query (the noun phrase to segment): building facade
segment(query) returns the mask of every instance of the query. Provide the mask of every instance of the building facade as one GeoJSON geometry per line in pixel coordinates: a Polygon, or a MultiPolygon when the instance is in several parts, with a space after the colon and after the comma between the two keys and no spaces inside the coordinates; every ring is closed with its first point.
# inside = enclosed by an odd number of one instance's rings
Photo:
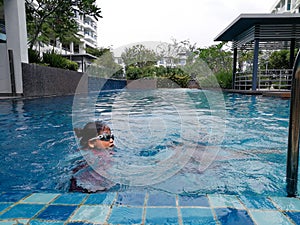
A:
{"type": "Polygon", "coordinates": [[[77,63],[79,72],[85,72],[88,66],[96,57],[87,53],[86,50],[88,48],[97,48],[97,21],[94,17],[82,13],[76,8],[74,8],[75,21],[76,21],[79,29],[77,35],[80,39],[79,43],[72,42],[68,44],[63,44],[58,40],[53,40],[48,44],[40,43],[36,44],[35,48],[41,53],[54,50],[58,54],[60,54],[65,57],[77,63]]]}
{"type": "Polygon", "coordinates": [[[39,51],[44,52],[48,50],[53,50],[54,48],[54,51],[60,54],[85,54],[86,52],[86,48],[90,47],[91,48],[96,48],[97,46],[97,22],[95,18],[91,16],[82,14],[78,9],[74,8],[75,20],[77,23],[79,29],[77,34],[80,39],[80,43],[78,44],[72,42],[68,45],[64,45],[57,40],[53,40],[47,45],[42,43],[39,45],[34,46],[39,50],[39,51]]]}
{"type": "Polygon", "coordinates": [[[281,13],[300,13],[300,0],[276,0],[276,1],[271,9],[271,13],[276,13],[274,14],[281,13]]]}
{"type": "Polygon", "coordinates": [[[22,72],[22,63],[28,63],[27,40],[26,20],[25,9],[25,4],[24,0],[0,0],[0,53],[1,57],[0,64],[0,95],[18,95],[23,93],[22,72]]]}

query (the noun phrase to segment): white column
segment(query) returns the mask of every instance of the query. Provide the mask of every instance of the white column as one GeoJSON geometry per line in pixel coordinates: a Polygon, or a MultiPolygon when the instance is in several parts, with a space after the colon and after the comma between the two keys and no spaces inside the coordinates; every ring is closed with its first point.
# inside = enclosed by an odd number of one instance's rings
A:
{"type": "Polygon", "coordinates": [[[288,0],[285,0],[284,5],[285,9],[284,12],[287,12],[288,10],[288,0]]]}
{"type": "Polygon", "coordinates": [[[70,45],[70,53],[73,54],[74,54],[74,42],[71,42],[70,45]]]}
{"type": "Polygon", "coordinates": [[[25,4],[25,0],[4,0],[5,24],[6,28],[7,42],[7,49],[13,51],[14,68],[15,80],[16,93],[20,94],[23,93],[22,71],[21,62],[28,63],[27,35],[26,21],[25,4]]]}

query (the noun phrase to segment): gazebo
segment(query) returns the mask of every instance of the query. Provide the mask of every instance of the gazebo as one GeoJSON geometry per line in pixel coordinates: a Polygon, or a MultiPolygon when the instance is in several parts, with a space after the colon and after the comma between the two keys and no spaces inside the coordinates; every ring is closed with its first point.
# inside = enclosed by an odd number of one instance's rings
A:
{"type": "Polygon", "coordinates": [[[265,84],[273,82],[284,82],[286,90],[290,88],[290,84],[293,64],[295,59],[295,50],[300,47],[300,14],[241,14],[213,40],[216,41],[228,41],[232,42],[233,56],[233,89],[245,90],[250,89],[253,91],[267,87],[265,84]],[[276,50],[280,49],[289,49],[290,53],[289,66],[290,70],[280,71],[280,73],[271,72],[266,69],[263,74],[259,69],[259,51],[276,50]],[[253,50],[252,71],[248,74],[237,72],[238,52],[239,50],[253,50]]]}

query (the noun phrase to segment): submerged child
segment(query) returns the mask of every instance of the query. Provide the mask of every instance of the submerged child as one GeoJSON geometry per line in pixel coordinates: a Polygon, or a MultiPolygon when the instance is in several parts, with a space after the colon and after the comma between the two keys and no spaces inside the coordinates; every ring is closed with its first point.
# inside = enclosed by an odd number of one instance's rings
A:
{"type": "Polygon", "coordinates": [[[108,125],[101,121],[96,121],[94,122],[90,122],[85,125],[83,129],[79,128],[74,129],[76,135],[79,139],[81,148],[80,150],[84,156],[85,160],[82,160],[73,170],[73,175],[71,179],[71,183],[69,191],[92,192],[104,191],[114,186],[113,182],[103,176],[108,173],[104,172],[109,168],[111,163],[114,145],[114,136],[111,132],[111,130],[108,125]]]}

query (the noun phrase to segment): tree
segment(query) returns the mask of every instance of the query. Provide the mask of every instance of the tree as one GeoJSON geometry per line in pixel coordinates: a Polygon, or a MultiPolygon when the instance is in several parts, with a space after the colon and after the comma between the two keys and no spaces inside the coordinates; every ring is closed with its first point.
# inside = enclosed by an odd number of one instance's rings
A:
{"type": "Polygon", "coordinates": [[[143,67],[155,65],[157,62],[158,58],[156,54],[153,50],[148,49],[143,45],[136,45],[130,48],[126,48],[122,54],[121,53],[121,57],[126,67],[130,66],[134,66],[139,68],[143,68],[143,67]]]}
{"type": "Polygon", "coordinates": [[[103,48],[105,49],[97,49],[92,53],[96,52],[98,59],[94,61],[92,65],[89,67],[88,72],[90,75],[99,77],[108,78],[123,78],[123,70],[122,66],[121,66],[116,63],[115,64],[113,53],[107,48],[103,48]]]}
{"type": "Polygon", "coordinates": [[[246,69],[246,70],[250,67],[251,69],[253,62],[253,58],[254,52],[253,50],[241,49],[238,54],[238,71],[241,72],[246,69]]]}
{"type": "Polygon", "coordinates": [[[290,54],[288,50],[279,50],[281,51],[276,51],[271,54],[269,58],[269,69],[289,69],[289,60],[290,54]]]}
{"type": "Polygon", "coordinates": [[[182,56],[186,57],[186,62],[193,61],[195,55],[194,52],[196,48],[196,44],[191,44],[189,40],[179,41],[175,40],[177,39],[171,38],[172,43],[163,43],[157,46],[157,50],[159,58],[160,59],[167,59],[170,63],[172,65],[177,66],[182,58],[182,56]]]}
{"type": "Polygon", "coordinates": [[[110,48],[93,48],[87,47],[86,50],[86,52],[97,57],[100,57],[107,53],[109,54],[111,50],[110,48]]]}
{"type": "Polygon", "coordinates": [[[26,9],[27,25],[28,34],[29,42],[29,48],[32,49],[34,45],[38,42],[47,43],[51,40],[59,39],[63,43],[69,43],[80,39],[76,36],[78,29],[77,24],[75,20],[75,10],[78,10],[82,15],[87,14],[94,17],[96,20],[103,17],[99,14],[101,13],[101,9],[96,6],[96,0],[70,0],[66,1],[56,0],[25,0],[26,9]]]}
{"type": "Polygon", "coordinates": [[[228,51],[225,51],[224,48],[226,43],[224,42],[223,42],[216,45],[213,45],[207,48],[197,48],[196,52],[199,58],[203,60],[209,67],[212,71],[213,73],[217,73],[223,71],[228,72],[232,70],[232,52],[228,51]]]}

